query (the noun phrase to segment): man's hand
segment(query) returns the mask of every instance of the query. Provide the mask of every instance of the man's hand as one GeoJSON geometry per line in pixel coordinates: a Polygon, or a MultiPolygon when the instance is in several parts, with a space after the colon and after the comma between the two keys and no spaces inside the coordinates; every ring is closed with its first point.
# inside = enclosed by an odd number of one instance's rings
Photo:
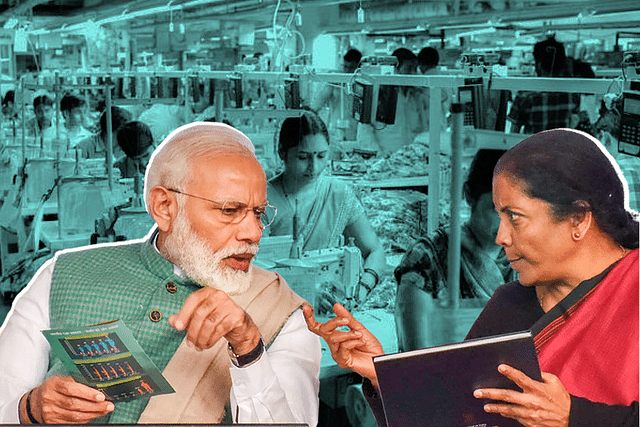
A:
{"type": "Polygon", "coordinates": [[[497,413],[509,418],[513,418],[525,426],[530,427],[568,427],[571,399],[569,394],[556,376],[549,373],[542,373],[543,382],[533,380],[520,371],[507,365],[499,365],[498,371],[516,383],[523,390],[522,392],[505,389],[479,389],[474,392],[475,398],[490,399],[507,403],[487,403],[484,408],[486,412],[497,413]]]}
{"type": "Polygon", "coordinates": [[[260,331],[247,313],[239,307],[235,303],[226,293],[210,287],[206,287],[195,292],[188,296],[178,314],[169,317],[169,324],[179,331],[187,329],[187,343],[193,345],[198,351],[210,348],[223,337],[230,343],[237,355],[247,354],[257,346],[260,339],[260,331]]]}
{"type": "MultiPolygon", "coordinates": [[[[113,402],[107,401],[105,395],[101,392],[82,384],[76,382],[73,378],[64,376],[53,376],[32,391],[30,400],[32,414],[39,423],[68,424],[83,424],[113,411],[115,407],[113,402]]],[[[26,394],[20,401],[20,418],[23,423],[30,422],[26,412],[26,394]]]]}
{"type": "Polygon", "coordinates": [[[323,324],[316,321],[314,317],[313,308],[307,304],[303,305],[303,310],[307,324],[309,330],[324,339],[328,344],[334,359],[340,367],[349,369],[371,380],[377,388],[377,378],[372,360],[374,356],[385,354],[379,341],[338,302],[333,307],[336,317],[323,324]],[[350,331],[344,331],[337,328],[349,327],[350,331]]]}

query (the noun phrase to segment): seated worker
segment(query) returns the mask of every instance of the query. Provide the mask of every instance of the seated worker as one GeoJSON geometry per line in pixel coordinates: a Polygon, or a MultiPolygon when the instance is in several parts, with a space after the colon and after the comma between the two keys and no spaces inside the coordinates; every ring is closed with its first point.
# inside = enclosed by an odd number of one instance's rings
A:
{"type": "Polygon", "coordinates": [[[45,93],[34,98],[33,103],[35,117],[28,121],[25,126],[26,128],[27,136],[31,136],[40,139],[41,143],[46,150],[53,150],[53,142],[57,135],[57,128],[54,121],[54,102],[52,98],[45,93]]]}
{"type": "MultiPolygon", "coordinates": [[[[435,48],[427,46],[420,50],[417,56],[418,62],[418,71],[423,75],[437,75],[441,73],[438,67],[440,61],[440,57],[438,52],[435,48]]],[[[452,99],[452,92],[450,88],[443,88],[441,90],[441,127],[443,130],[447,128],[447,117],[450,110],[452,99]]],[[[429,88],[423,88],[423,92],[425,97],[425,110],[424,115],[428,128],[429,118],[429,88]]]]}
{"type": "Polygon", "coordinates": [[[9,120],[13,120],[17,119],[19,112],[18,108],[15,104],[15,91],[9,89],[2,100],[2,109],[3,119],[8,121],[9,120]]]}
{"type": "MultiPolygon", "coordinates": [[[[511,122],[511,132],[516,133],[522,132],[528,134],[556,128],[573,128],[578,122],[577,115],[580,99],[580,95],[564,92],[521,92],[516,95],[507,119],[511,122]]],[[[550,36],[548,39],[535,44],[533,53],[537,77],[570,77],[568,73],[567,62],[564,45],[550,36]]]]}
{"type": "MultiPolygon", "coordinates": [[[[328,126],[330,133],[338,138],[338,140],[355,141],[357,133],[357,123],[353,117],[353,94],[348,94],[345,87],[335,84],[323,84],[322,88],[313,98],[311,104],[311,109],[319,113],[328,126]]],[[[359,50],[351,48],[343,55],[342,72],[352,74],[358,69],[362,55],[359,50]]]]}
{"type": "MultiPolygon", "coordinates": [[[[516,274],[511,268],[503,249],[495,243],[499,222],[499,218],[494,209],[491,194],[493,170],[504,150],[480,149],[473,159],[468,177],[463,187],[464,197],[472,209],[468,222],[462,226],[462,238],[459,293],[461,298],[475,298],[483,307],[498,286],[516,279],[516,274]]],[[[436,306],[447,306],[449,301],[448,268],[448,246],[449,234],[448,227],[440,227],[431,237],[419,239],[414,246],[409,249],[394,272],[398,286],[395,313],[399,350],[406,351],[444,343],[435,341],[429,332],[435,326],[428,323],[436,306]]]]}
{"type": "MultiPolygon", "coordinates": [[[[93,134],[85,128],[87,120],[86,116],[87,104],[85,100],[75,95],[67,94],[60,100],[60,110],[64,119],[64,133],[63,137],[66,142],[66,150],[67,154],[71,151],[75,150],[78,145],[85,143],[88,139],[93,139],[93,134]]],[[[82,158],[87,156],[83,153],[81,153],[82,158]]]]}
{"type": "MultiPolygon", "coordinates": [[[[107,117],[106,111],[100,115],[99,122],[99,133],[92,138],[78,145],[86,158],[106,158],[107,136],[108,138],[107,117]]],[[[133,120],[133,116],[127,109],[115,106],[111,106],[111,112],[112,136],[114,141],[116,141],[117,132],[124,124],[133,120]]],[[[126,155],[124,152],[117,143],[112,143],[112,162],[126,155]]]]}
{"type": "Polygon", "coordinates": [[[143,174],[155,147],[153,137],[150,128],[145,123],[138,121],[131,121],[121,126],[117,133],[117,139],[118,145],[126,155],[115,161],[114,167],[120,169],[122,178],[133,178],[138,174],[143,174]]]}
{"type": "Polygon", "coordinates": [[[435,48],[427,46],[420,50],[417,56],[418,64],[418,70],[421,74],[425,75],[430,74],[436,74],[438,70],[437,70],[440,60],[438,51],[435,48]]]}
{"type": "MultiPolygon", "coordinates": [[[[271,202],[278,210],[280,214],[270,228],[270,236],[293,235],[302,252],[336,247],[352,238],[362,254],[364,261],[364,270],[360,279],[359,294],[354,296],[358,303],[362,303],[379,281],[386,263],[384,251],[375,232],[371,226],[364,208],[354,192],[353,188],[345,182],[332,178],[325,173],[329,160],[329,136],[325,125],[317,115],[311,112],[304,112],[301,117],[287,118],[282,124],[279,136],[278,152],[284,163],[284,171],[269,182],[268,195],[271,202]]],[[[316,305],[319,311],[328,310],[336,298],[332,296],[333,289],[326,289],[316,305]]]]}
{"type": "MultiPolygon", "coordinates": [[[[397,98],[395,102],[395,116],[393,124],[386,124],[375,121],[371,124],[361,124],[358,128],[357,140],[361,147],[378,150],[385,154],[392,153],[409,144],[413,143],[417,135],[424,132],[428,129],[428,99],[421,87],[384,85],[380,87],[378,109],[384,105],[388,106],[388,102],[393,102],[393,93],[397,91],[397,98]]],[[[396,73],[402,75],[417,75],[418,61],[416,54],[405,48],[398,48],[391,54],[399,59],[396,68],[396,73]]]]}
{"type": "Polygon", "coordinates": [[[244,134],[223,124],[194,122],[177,129],[159,146],[147,168],[145,195],[146,208],[158,225],[143,239],[60,251],[44,265],[16,299],[0,333],[0,423],[117,423],[184,424],[247,423],[306,423],[317,426],[319,376],[321,352],[319,340],[307,330],[301,308],[303,302],[278,275],[251,265],[263,231],[272,220],[275,212],[267,201],[265,174],[254,153],[254,147],[244,134]],[[130,328],[140,345],[177,392],[117,403],[105,400],[104,394],[72,379],[51,351],[40,330],[98,323],[119,318],[130,328]]]}
{"type": "MultiPolygon", "coordinates": [[[[532,331],[542,374],[542,382],[531,379],[518,370],[503,364],[497,370],[518,386],[519,390],[489,389],[469,390],[469,394],[480,400],[485,411],[513,419],[526,426],[578,427],[583,426],[638,427],[639,273],[639,227],[637,215],[626,209],[626,189],[612,161],[600,143],[588,134],[570,129],[556,129],[536,134],[522,141],[503,155],[496,166],[493,177],[493,201],[501,219],[496,241],[503,248],[520,279],[498,288],[467,335],[468,339],[526,330],[532,331]]],[[[378,340],[337,303],[334,309],[338,317],[323,324],[316,323],[310,306],[304,308],[309,328],[324,338],[340,367],[351,369],[368,379],[362,387],[380,426],[386,426],[382,402],[376,393],[377,377],[371,358],[384,353],[378,340]]]]}
{"type": "Polygon", "coordinates": [[[14,138],[17,134],[17,130],[21,128],[22,124],[21,118],[23,113],[23,109],[21,103],[24,95],[17,100],[16,101],[15,90],[8,90],[5,94],[2,100],[2,109],[3,125],[5,129],[10,129],[14,138]]]}

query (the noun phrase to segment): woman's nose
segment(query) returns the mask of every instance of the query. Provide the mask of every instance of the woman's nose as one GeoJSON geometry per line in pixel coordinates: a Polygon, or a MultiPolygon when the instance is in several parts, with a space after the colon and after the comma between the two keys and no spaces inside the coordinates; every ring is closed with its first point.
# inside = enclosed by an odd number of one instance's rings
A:
{"type": "Polygon", "coordinates": [[[506,226],[504,226],[502,221],[501,220],[499,224],[495,242],[496,242],[496,244],[502,247],[506,247],[511,245],[511,240],[506,226]]]}
{"type": "Polygon", "coordinates": [[[319,161],[317,158],[313,157],[309,159],[308,168],[308,170],[310,175],[316,175],[319,167],[319,161]]]}

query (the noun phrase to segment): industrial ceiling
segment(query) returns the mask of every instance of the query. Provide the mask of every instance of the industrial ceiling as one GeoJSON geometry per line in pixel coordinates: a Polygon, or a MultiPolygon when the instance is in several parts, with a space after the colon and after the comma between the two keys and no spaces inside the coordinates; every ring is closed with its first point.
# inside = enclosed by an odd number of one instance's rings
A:
{"type": "Polygon", "coordinates": [[[191,31],[205,29],[214,21],[229,23],[248,24],[257,29],[274,27],[277,17],[282,23],[287,15],[298,13],[309,23],[310,16],[320,28],[319,32],[331,34],[363,33],[368,34],[439,34],[452,36],[501,31],[579,30],[598,38],[601,30],[608,34],[617,31],[633,31],[640,27],[640,5],[637,0],[542,0],[411,0],[405,1],[387,0],[124,0],[3,0],[0,6],[0,24],[6,28],[23,27],[29,32],[42,33],[54,32],[69,33],[80,30],[88,22],[104,25],[126,23],[130,28],[133,36],[152,33],[151,27],[160,23],[168,23],[178,20],[191,31]]]}

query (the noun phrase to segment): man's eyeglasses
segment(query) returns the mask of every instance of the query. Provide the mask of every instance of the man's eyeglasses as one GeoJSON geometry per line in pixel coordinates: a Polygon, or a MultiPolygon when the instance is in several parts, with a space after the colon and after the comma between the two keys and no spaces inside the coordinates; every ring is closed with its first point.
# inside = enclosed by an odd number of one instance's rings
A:
{"type": "Polygon", "coordinates": [[[170,191],[187,196],[199,199],[212,203],[218,215],[218,220],[223,223],[228,224],[235,224],[240,222],[246,217],[248,212],[252,211],[256,219],[258,219],[262,227],[265,228],[272,224],[275,218],[277,212],[276,208],[268,204],[258,207],[249,207],[245,203],[234,201],[227,201],[221,202],[190,194],[174,189],[167,189],[170,191]]]}

